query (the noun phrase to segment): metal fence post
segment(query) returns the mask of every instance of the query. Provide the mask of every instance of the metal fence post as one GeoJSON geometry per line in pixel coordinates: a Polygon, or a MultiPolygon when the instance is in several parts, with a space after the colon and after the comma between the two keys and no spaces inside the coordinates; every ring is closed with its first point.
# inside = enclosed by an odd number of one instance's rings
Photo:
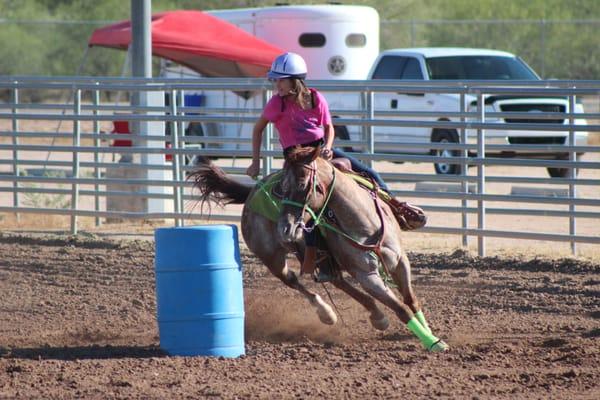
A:
{"type": "MultiPolygon", "coordinates": [[[[187,156],[183,153],[179,161],[180,163],[179,174],[177,178],[178,181],[185,182],[186,172],[184,167],[192,165],[193,157],[189,157],[189,165],[186,161],[187,156]]],[[[179,145],[179,148],[184,149],[187,147],[186,144],[184,121],[178,121],[179,129],[178,133],[183,137],[179,145]]],[[[182,88],[179,92],[178,100],[179,114],[183,116],[185,114],[181,111],[185,106],[185,93],[182,88]]],[[[176,189],[179,190],[179,210],[184,211],[184,186],[177,186],[176,189]]],[[[183,217],[180,221],[181,226],[184,226],[185,220],[183,217]]]]}
{"type": "MultiPolygon", "coordinates": [[[[12,93],[12,101],[13,105],[12,110],[12,143],[14,147],[12,152],[13,156],[12,168],[14,177],[18,179],[19,173],[19,168],[18,161],[19,159],[17,147],[19,144],[19,139],[18,135],[19,129],[19,121],[17,116],[18,112],[19,96],[19,91],[17,87],[19,81],[14,81],[15,88],[14,86],[12,93]]],[[[15,179],[13,182],[13,208],[14,206],[17,210],[19,206],[19,182],[15,179]]],[[[20,214],[16,212],[16,218],[17,222],[20,222],[20,214]]]]}
{"type": "Polygon", "coordinates": [[[73,121],[73,147],[74,147],[72,159],[72,176],[75,181],[72,185],[71,206],[71,234],[73,235],[77,234],[78,227],[77,226],[78,220],[77,215],[77,211],[79,196],[79,185],[77,182],[79,178],[79,149],[81,142],[80,120],[79,118],[81,114],[81,89],[76,89],[74,92],[74,106],[73,111],[75,119],[73,121]]]}
{"type": "MultiPolygon", "coordinates": [[[[267,152],[273,149],[272,140],[273,142],[273,124],[267,124],[263,137],[263,141],[262,146],[267,152]]],[[[263,155],[263,176],[267,176],[271,173],[273,156],[263,155]]],[[[272,96],[272,90],[265,90],[263,93],[263,109],[272,96]]]]}
{"type": "MultiPolygon", "coordinates": [[[[173,205],[175,214],[180,214],[181,196],[180,186],[178,184],[180,181],[180,158],[181,154],[178,152],[179,146],[178,122],[174,120],[170,122],[171,126],[171,148],[173,151],[172,164],[173,178],[176,185],[173,186],[173,205]]],[[[170,109],[171,117],[175,117],[177,114],[177,98],[178,90],[171,90],[170,97],[170,109]]],[[[182,226],[182,219],[179,217],[175,217],[175,224],[177,227],[182,226]]]]}
{"type": "MultiPolygon", "coordinates": [[[[576,235],[576,219],[574,215],[576,208],[572,201],[576,198],[577,194],[576,189],[576,185],[573,183],[569,183],[569,197],[571,201],[569,204],[569,234],[572,236],[576,235]]],[[[576,142],[575,132],[571,129],[569,129],[569,146],[571,147],[569,151],[569,161],[574,162],[577,160],[576,153],[571,146],[575,146],[576,142]]],[[[569,123],[571,126],[575,124],[575,120],[574,116],[576,100],[575,95],[569,95],[569,123]]],[[[569,168],[569,178],[573,180],[577,178],[577,168],[569,168]]],[[[573,255],[577,255],[577,246],[576,242],[572,241],[570,243],[571,250],[573,255]]]]}
{"type": "MultiPolygon", "coordinates": [[[[477,132],[478,156],[480,163],[477,168],[478,188],[477,192],[479,196],[485,195],[485,167],[484,163],[485,159],[485,130],[478,127],[477,132]]],[[[485,240],[485,236],[481,233],[485,228],[485,221],[486,217],[485,212],[485,203],[483,199],[479,198],[477,201],[478,207],[478,229],[480,233],[478,237],[478,254],[482,257],[486,255],[485,240]]],[[[478,118],[480,123],[485,123],[485,106],[483,93],[479,92],[477,95],[477,108],[478,118]]]]}
{"type": "MultiPolygon", "coordinates": [[[[97,182],[99,182],[101,177],[100,170],[98,166],[100,159],[99,152],[97,151],[100,147],[100,125],[98,120],[94,119],[93,123],[94,143],[94,147],[96,150],[94,153],[94,176],[97,182]]],[[[100,90],[94,90],[93,95],[93,104],[94,106],[93,113],[95,116],[99,115],[98,105],[100,105],[100,90]]],[[[95,193],[94,198],[94,208],[96,212],[100,211],[100,203],[99,190],[100,186],[99,183],[95,183],[94,188],[95,193]]],[[[101,226],[101,220],[99,216],[95,216],[95,226],[101,226]]],[[[94,84],[99,85],[99,81],[94,84]]]]}
{"type": "MultiPolygon", "coordinates": [[[[367,114],[369,120],[371,121],[375,118],[374,101],[374,93],[370,90],[366,92],[366,96],[367,114]]],[[[371,122],[368,125],[366,133],[367,133],[368,153],[371,155],[373,155],[375,151],[374,136],[374,128],[371,122]]],[[[373,168],[373,160],[369,159],[367,163],[369,168],[373,168]]]]}
{"type": "MultiPolygon", "coordinates": [[[[467,179],[468,173],[468,164],[461,164],[461,188],[464,193],[468,193],[469,187],[467,179]]],[[[461,213],[462,225],[462,229],[464,230],[468,229],[468,214],[465,210],[468,205],[468,201],[465,199],[461,199],[461,206],[463,210],[461,213]]],[[[465,92],[466,88],[462,87],[463,92],[460,93],[460,112],[463,113],[465,112],[465,92]]],[[[466,130],[463,125],[460,129],[460,143],[463,145],[467,143],[466,130]]],[[[464,234],[462,236],[462,243],[463,247],[468,247],[468,235],[464,234]]],[[[468,157],[468,150],[462,150],[462,157],[464,158],[468,157]]],[[[463,124],[465,121],[465,117],[461,116],[460,120],[463,124]]]]}

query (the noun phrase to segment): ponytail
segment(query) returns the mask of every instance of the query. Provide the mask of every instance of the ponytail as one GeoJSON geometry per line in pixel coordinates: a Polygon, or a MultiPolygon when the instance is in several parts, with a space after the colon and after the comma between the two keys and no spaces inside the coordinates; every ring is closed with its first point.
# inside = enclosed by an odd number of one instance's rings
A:
{"type": "Polygon", "coordinates": [[[291,94],[295,103],[299,105],[303,109],[309,109],[313,107],[311,95],[310,91],[305,84],[304,79],[292,78],[292,92],[291,94]]]}

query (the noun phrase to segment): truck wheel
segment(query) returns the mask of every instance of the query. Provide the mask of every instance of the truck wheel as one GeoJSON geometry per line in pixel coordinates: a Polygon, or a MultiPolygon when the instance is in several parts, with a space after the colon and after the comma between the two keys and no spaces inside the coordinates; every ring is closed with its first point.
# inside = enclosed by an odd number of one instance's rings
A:
{"type": "MultiPolygon", "coordinates": [[[[452,130],[435,130],[432,135],[432,142],[437,143],[459,143],[458,134],[452,130]]],[[[435,163],[434,166],[436,173],[442,175],[455,175],[461,173],[461,164],[452,164],[445,161],[439,163],[435,163]]],[[[432,149],[430,154],[440,157],[460,157],[460,150],[438,149],[432,149]]]]}
{"type": "MultiPolygon", "coordinates": [[[[547,170],[550,177],[555,178],[569,178],[569,174],[570,168],[556,168],[548,167],[547,170]]],[[[566,155],[562,155],[564,156],[557,157],[557,160],[568,160],[570,156],[566,155]]],[[[578,162],[581,158],[581,154],[577,154],[576,158],[578,162]]]]}

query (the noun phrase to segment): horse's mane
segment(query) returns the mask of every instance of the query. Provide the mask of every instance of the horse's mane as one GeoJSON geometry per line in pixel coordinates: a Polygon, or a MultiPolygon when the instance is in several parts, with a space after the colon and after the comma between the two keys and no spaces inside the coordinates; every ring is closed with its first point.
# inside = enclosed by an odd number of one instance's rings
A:
{"type": "Polygon", "coordinates": [[[293,148],[287,152],[285,160],[291,164],[303,163],[307,163],[314,160],[319,156],[320,152],[320,147],[315,147],[307,146],[303,147],[299,146],[293,148]]]}

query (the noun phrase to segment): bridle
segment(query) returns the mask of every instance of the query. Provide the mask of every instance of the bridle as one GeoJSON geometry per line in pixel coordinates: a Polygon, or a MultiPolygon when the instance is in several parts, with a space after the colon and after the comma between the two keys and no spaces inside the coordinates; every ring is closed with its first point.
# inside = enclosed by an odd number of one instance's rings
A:
{"type": "MultiPolygon", "coordinates": [[[[311,199],[315,194],[320,183],[318,182],[316,160],[312,160],[309,164],[303,164],[302,167],[309,170],[309,190],[305,198],[303,204],[285,197],[282,201],[282,204],[295,206],[301,208],[300,221],[298,223],[304,231],[310,233],[323,222],[322,217],[331,198],[331,196],[335,187],[336,179],[335,167],[332,171],[332,181],[328,188],[324,202],[317,214],[309,205],[311,199]],[[307,226],[302,217],[305,213],[309,214],[314,222],[311,226],[307,226]]],[[[324,189],[322,193],[326,193],[324,189]]]]}

